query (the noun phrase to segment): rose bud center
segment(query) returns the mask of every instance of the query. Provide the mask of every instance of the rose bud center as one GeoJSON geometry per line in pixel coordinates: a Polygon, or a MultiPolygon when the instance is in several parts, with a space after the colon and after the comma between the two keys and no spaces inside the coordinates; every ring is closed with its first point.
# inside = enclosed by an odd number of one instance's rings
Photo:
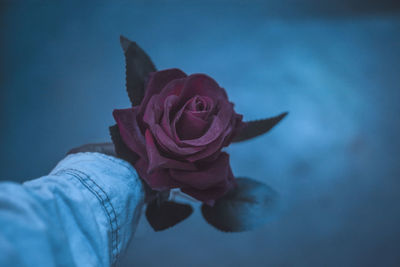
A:
{"type": "Polygon", "coordinates": [[[209,97],[201,96],[196,95],[187,101],[185,105],[184,110],[178,122],[176,131],[177,130],[178,134],[183,140],[194,139],[199,137],[203,135],[207,131],[209,124],[210,112],[212,109],[213,104],[213,100],[209,97]]]}

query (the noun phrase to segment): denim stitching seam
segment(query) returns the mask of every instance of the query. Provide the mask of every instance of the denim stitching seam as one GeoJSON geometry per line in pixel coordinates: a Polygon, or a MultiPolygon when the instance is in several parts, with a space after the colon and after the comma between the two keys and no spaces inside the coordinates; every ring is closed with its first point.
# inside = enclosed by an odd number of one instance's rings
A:
{"type": "Polygon", "coordinates": [[[89,176],[82,172],[75,169],[64,169],[66,170],[61,170],[54,174],[57,175],[64,173],[69,174],[79,180],[90,192],[94,194],[99,201],[105,212],[108,218],[111,230],[111,238],[112,248],[111,252],[112,256],[112,262],[116,262],[118,250],[117,236],[118,226],[116,219],[116,214],[114,209],[107,195],[102,188],[95,183],[89,176]],[[101,193],[98,189],[99,189],[103,192],[104,196],[103,197],[101,193]],[[114,229],[114,222],[117,225],[114,229]],[[108,207],[111,207],[111,212],[110,211],[108,207]],[[89,180],[92,184],[88,183],[89,180]],[[114,216],[111,215],[112,212],[114,216]],[[80,176],[83,175],[84,177],[80,176]]]}
{"type": "Polygon", "coordinates": [[[74,169],[71,168],[71,170],[73,170],[83,175],[88,179],[96,186],[101,190],[105,197],[106,202],[111,208],[112,215],[113,219],[110,218],[110,223],[113,227],[114,230],[113,230],[115,237],[113,245],[113,250],[117,251],[116,252],[115,258],[117,258],[119,254],[118,246],[119,236],[119,232],[118,234],[119,228],[119,226],[116,213],[114,208],[112,204],[110,199],[107,194],[102,187],[101,187],[92,179],[86,174],[81,171],[74,169]],[[114,226],[114,222],[115,224],[115,229],[114,226]]]}

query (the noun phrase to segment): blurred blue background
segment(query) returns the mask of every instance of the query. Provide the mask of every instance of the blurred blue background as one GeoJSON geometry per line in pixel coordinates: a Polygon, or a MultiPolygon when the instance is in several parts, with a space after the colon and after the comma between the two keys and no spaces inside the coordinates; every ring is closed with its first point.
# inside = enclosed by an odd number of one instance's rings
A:
{"type": "Polygon", "coordinates": [[[288,110],[290,115],[268,135],[229,147],[232,167],[236,176],[247,176],[267,183],[279,192],[282,206],[279,216],[262,228],[249,233],[223,234],[206,224],[199,211],[175,228],[155,234],[143,218],[121,266],[400,266],[400,124],[400,4],[396,1],[345,1],[289,0],[241,1],[95,1],[0,1],[0,148],[0,176],[2,180],[24,181],[47,174],[69,149],[85,143],[109,141],[108,126],[114,123],[111,114],[113,109],[129,107],[129,101],[124,88],[124,57],[118,41],[120,33],[139,43],[149,54],[159,69],[178,67],[188,73],[208,73],[226,89],[238,112],[244,114],[247,120],[275,115],[288,110]]]}

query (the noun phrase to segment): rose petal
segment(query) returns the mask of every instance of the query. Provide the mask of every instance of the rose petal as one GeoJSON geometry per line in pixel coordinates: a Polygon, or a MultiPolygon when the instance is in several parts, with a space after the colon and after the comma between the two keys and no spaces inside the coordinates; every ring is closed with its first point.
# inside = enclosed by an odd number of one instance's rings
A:
{"type": "Polygon", "coordinates": [[[172,80],[168,83],[167,83],[163,89],[159,94],[160,98],[160,100],[163,104],[165,102],[166,98],[172,95],[178,96],[180,101],[180,96],[186,81],[186,78],[180,78],[178,79],[172,80]]]}
{"type": "Polygon", "coordinates": [[[175,114],[173,121],[171,125],[171,128],[174,139],[176,143],[180,145],[187,146],[181,142],[177,132],[176,125],[180,119],[183,113],[186,109],[186,107],[189,103],[190,102],[186,102],[182,108],[175,114]]]}
{"type": "Polygon", "coordinates": [[[173,133],[171,127],[170,118],[170,114],[172,110],[177,103],[179,99],[180,98],[176,95],[171,95],[167,97],[164,102],[164,106],[163,117],[161,121],[161,126],[166,133],[167,134],[172,138],[173,138],[173,133]]]}
{"type": "Polygon", "coordinates": [[[150,174],[147,173],[148,166],[148,162],[147,162],[143,159],[139,159],[135,165],[135,169],[136,169],[140,177],[154,190],[162,191],[163,190],[180,187],[179,183],[173,180],[168,171],[168,169],[160,169],[156,170],[150,174]]]}
{"type": "Polygon", "coordinates": [[[150,72],[149,79],[146,85],[146,89],[144,97],[141,103],[139,113],[143,114],[148,102],[153,95],[159,94],[166,85],[173,80],[188,77],[185,73],[178,69],[168,69],[160,71],[151,73],[150,72]]]}
{"type": "Polygon", "coordinates": [[[236,185],[233,174],[230,167],[229,168],[229,173],[225,181],[220,182],[220,183],[213,186],[213,187],[202,190],[197,189],[193,187],[183,187],[182,186],[181,191],[211,206],[214,205],[215,201],[223,196],[229,191],[236,185]]]}
{"type": "Polygon", "coordinates": [[[163,110],[158,101],[158,95],[155,95],[150,98],[150,99],[145,110],[144,116],[143,117],[143,121],[147,123],[149,126],[158,123],[158,122],[163,114],[163,110]]]}
{"type": "Polygon", "coordinates": [[[185,156],[194,154],[204,149],[206,147],[202,146],[196,146],[198,147],[188,146],[182,147],[178,145],[175,141],[170,138],[159,125],[154,125],[151,129],[151,131],[156,139],[158,144],[162,144],[162,146],[170,152],[171,152],[178,156],[185,156]]]}
{"type": "Polygon", "coordinates": [[[207,145],[205,149],[195,154],[191,155],[186,158],[189,162],[196,162],[196,161],[204,159],[211,156],[215,153],[219,151],[220,151],[223,146],[226,139],[227,135],[229,135],[232,130],[232,126],[228,126],[224,133],[219,136],[216,140],[211,143],[207,145]]]}
{"type": "Polygon", "coordinates": [[[228,100],[227,95],[224,89],[220,87],[216,81],[210,77],[204,74],[193,74],[188,76],[185,80],[185,84],[182,90],[181,96],[184,102],[196,95],[206,96],[216,100],[219,99],[223,99],[228,100]]]}
{"type": "Polygon", "coordinates": [[[196,95],[189,100],[188,99],[189,104],[187,107],[188,110],[193,111],[206,111],[208,106],[208,101],[206,101],[205,96],[202,96],[196,95]]]}
{"type": "Polygon", "coordinates": [[[154,138],[149,129],[147,129],[145,133],[146,143],[147,154],[149,163],[147,173],[150,173],[159,168],[170,168],[180,170],[189,170],[193,171],[198,170],[194,164],[186,162],[182,162],[177,160],[165,157],[161,155],[157,146],[156,146],[154,138]]]}
{"type": "Polygon", "coordinates": [[[212,142],[216,139],[217,139],[220,133],[223,129],[222,127],[223,123],[219,120],[219,118],[214,115],[212,117],[210,126],[206,133],[198,138],[189,140],[181,140],[177,132],[177,124],[179,121],[184,111],[183,107],[177,114],[173,121],[172,125],[172,129],[175,139],[176,143],[177,143],[182,146],[204,146],[212,142]]]}
{"type": "Polygon", "coordinates": [[[137,121],[137,110],[133,108],[129,109],[117,109],[113,111],[113,116],[117,123],[122,138],[125,144],[133,151],[137,153],[141,157],[146,157],[145,139],[141,131],[137,121]]]}
{"type": "Polygon", "coordinates": [[[206,133],[202,136],[196,139],[188,140],[181,140],[181,142],[188,145],[197,146],[206,145],[212,142],[218,138],[228,126],[234,113],[233,108],[233,104],[229,102],[222,102],[219,112],[215,115],[213,120],[209,128],[206,133]]]}
{"type": "Polygon", "coordinates": [[[203,111],[186,111],[184,112],[189,112],[194,116],[198,118],[202,119],[207,122],[208,116],[210,113],[210,112],[205,110],[203,111]]]}
{"type": "Polygon", "coordinates": [[[189,111],[184,111],[180,119],[176,125],[176,131],[179,137],[179,139],[184,140],[189,140],[201,137],[207,129],[209,124],[209,123],[201,118],[198,117],[191,112],[189,111]]]}
{"type": "Polygon", "coordinates": [[[211,122],[210,126],[207,130],[206,133],[198,138],[189,140],[180,140],[180,143],[185,144],[189,146],[204,146],[209,144],[216,140],[221,134],[221,132],[224,130],[223,125],[224,127],[224,122],[223,122],[216,116],[212,116],[213,118],[211,122]]]}
{"type": "Polygon", "coordinates": [[[229,155],[226,153],[221,153],[217,160],[213,162],[204,164],[206,166],[199,166],[199,170],[195,171],[190,171],[171,169],[170,172],[172,178],[177,181],[182,183],[187,186],[202,190],[212,187],[222,182],[228,181],[231,171],[229,163],[229,155]]]}
{"type": "Polygon", "coordinates": [[[224,147],[229,145],[232,141],[235,136],[243,129],[245,125],[243,121],[242,122],[243,116],[243,115],[235,113],[233,120],[232,118],[232,123],[230,124],[233,130],[232,131],[225,139],[223,145],[224,147]]]}
{"type": "Polygon", "coordinates": [[[220,149],[230,144],[233,138],[236,133],[238,128],[242,127],[242,115],[236,114],[232,119],[232,123],[228,125],[227,129],[225,129],[224,133],[217,139],[213,142],[207,145],[205,149],[197,153],[186,158],[190,162],[195,162],[199,160],[211,161],[215,160],[215,157],[218,156],[220,149]]]}
{"type": "Polygon", "coordinates": [[[196,96],[187,101],[187,102],[185,106],[185,111],[192,113],[194,117],[195,116],[204,120],[207,120],[214,107],[214,103],[211,98],[199,96],[196,96]],[[199,111],[199,105],[200,101],[203,108],[199,111]]]}
{"type": "MultiPolygon", "coordinates": [[[[174,116],[177,122],[180,118],[183,112],[190,112],[192,117],[193,115],[195,120],[198,119],[206,119],[208,114],[208,110],[200,111],[192,111],[186,108],[190,105],[192,101],[188,101],[180,110],[176,112],[176,110],[178,106],[179,96],[175,95],[171,95],[165,98],[164,105],[163,117],[161,121],[161,126],[170,137],[173,137],[174,135],[173,131],[171,129],[171,125],[170,116],[174,116]]],[[[209,105],[208,103],[207,106],[209,105]]]]}

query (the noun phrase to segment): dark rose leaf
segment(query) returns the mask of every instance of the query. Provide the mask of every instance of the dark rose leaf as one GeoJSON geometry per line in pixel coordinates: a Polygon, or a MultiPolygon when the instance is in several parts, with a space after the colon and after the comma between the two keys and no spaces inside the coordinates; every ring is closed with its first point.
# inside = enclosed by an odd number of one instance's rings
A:
{"type": "Polygon", "coordinates": [[[129,40],[123,36],[120,36],[120,42],[125,55],[126,69],[126,88],[133,107],[140,104],[143,98],[145,89],[145,83],[148,76],[150,72],[154,72],[156,69],[153,63],[150,58],[136,43],[129,40]]]}
{"type": "Polygon", "coordinates": [[[157,199],[156,199],[149,203],[146,209],[146,217],[149,223],[155,231],[161,231],[166,229],[177,224],[182,221],[188,217],[192,214],[193,210],[191,206],[187,204],[183,204],[170,201],[163,201],[161,202],[157,199]]]}
{"type": "Polygon", "coordinates": [[[244,122],[244,126],[242,130],[235,136],[232,142],[239,142],[248,140],[268,132],[270,130],[282,120],[282,119],[289,113],[285,112],[277,116],[265,119],[252,121],[244,122]]]}
{"type": "Polygon", "coordinates": [[[121,135],[120,137],[120,132],[118,128],[118,125],[114,125],[110,127],[109,128],[111,137],[114,144],[116,154],[121,158],[129,162],[134,165],[139,158],[139,156],[127,147],[123,141],[121,135]]]}
{"type": "Polygon", "coordinates": [[[247,178],[238,178],[236,179],[238,186],[223,197],[217,200],[213,206],[202,204],[202,213],[207,222],[219,230],[226,232],[238,232],[251,230],[266,223],[273,213],[277,205],[277,193],[270,187],[260,182],[247,178]]]}

